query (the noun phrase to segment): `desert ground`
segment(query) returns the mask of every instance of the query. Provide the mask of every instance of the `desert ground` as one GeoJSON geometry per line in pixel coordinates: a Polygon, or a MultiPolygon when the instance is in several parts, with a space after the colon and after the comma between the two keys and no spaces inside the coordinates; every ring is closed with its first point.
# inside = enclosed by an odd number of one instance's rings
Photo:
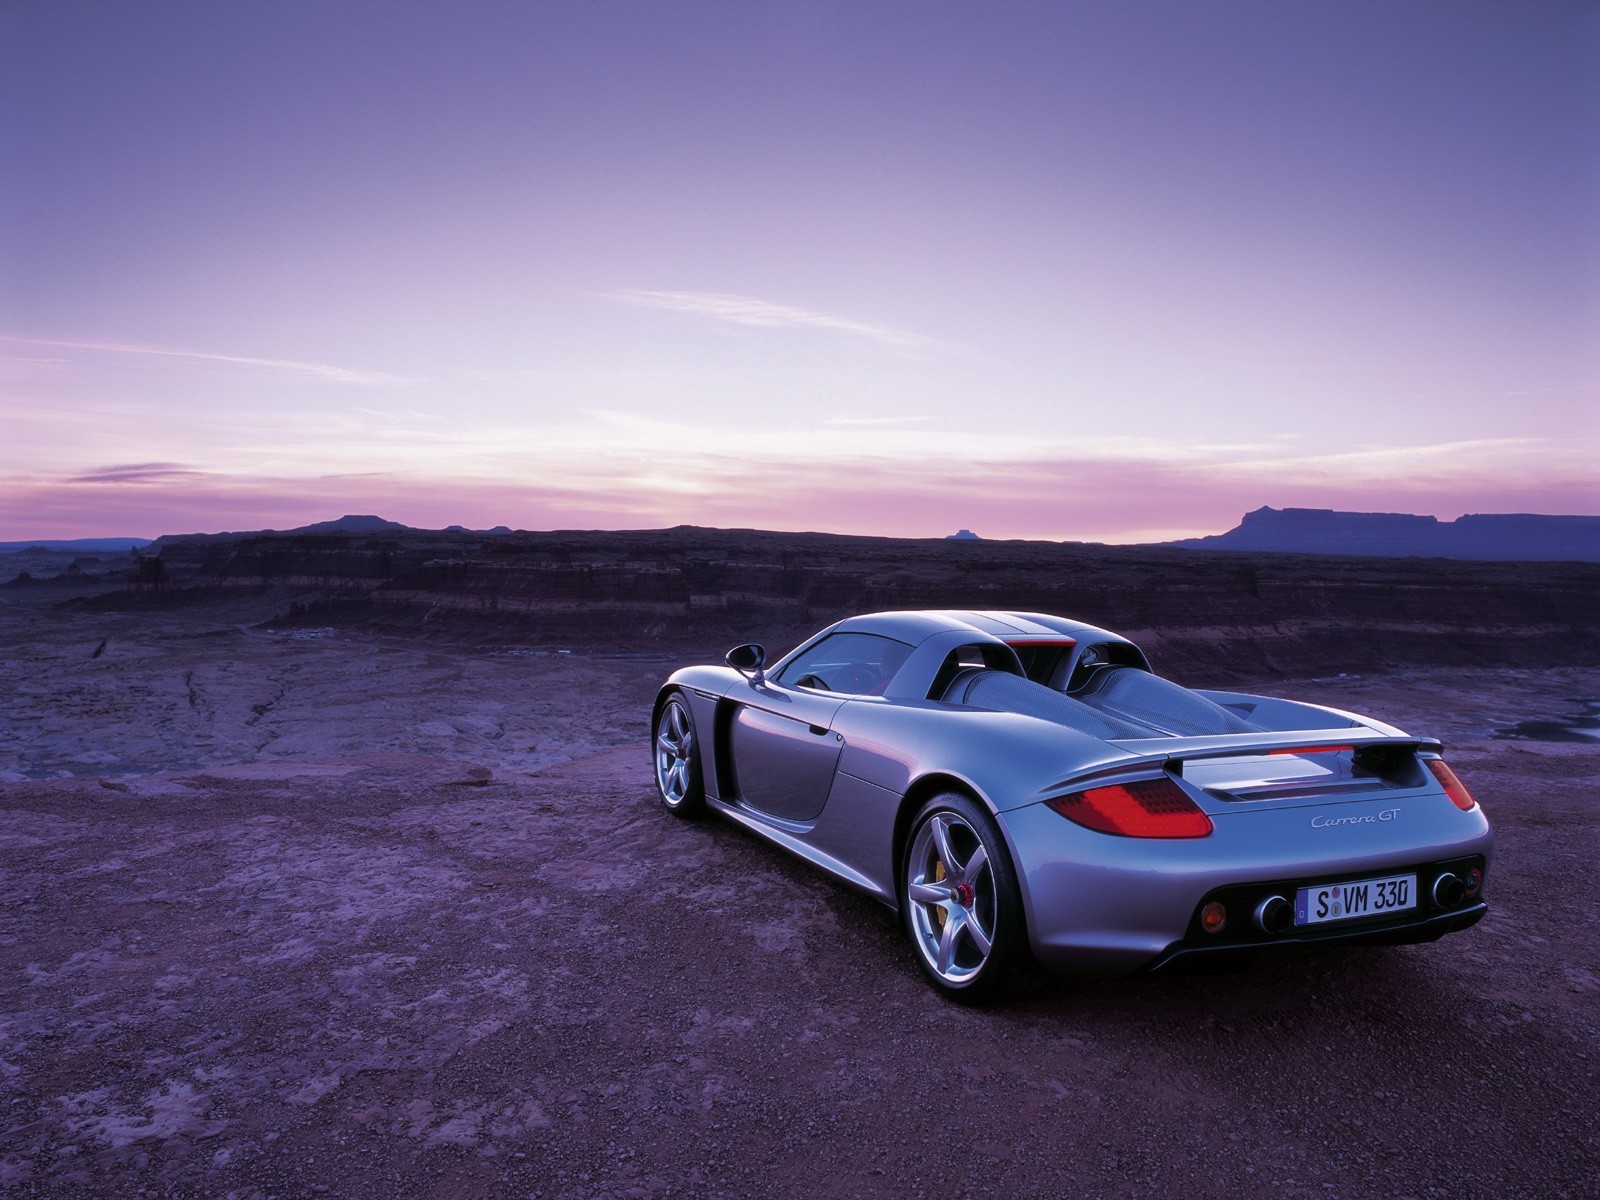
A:
{"type": "Polygon", "coordinates": [[[247,603],[157,614],[70,611],[11,598],[0,611],[0,1191],[8,1196],[361,1197],[973,1196],[1586,1197],[1600,1194],[1600,951],[1600,746],[1493,736],[1511,724],[1576,715],[1600,694],[1600,670],[1449,667],[1271,681],[1269,690],[1370,713],[1441,739],[1498,829],[1488,917],[1474,929],[1425,946],[1282,954],[1240,974],[1063,984],[1039,999],[983,1012],[944,1003],[921,981],[890,913],[724,823],[681,823],[656,806],[646,752],[649,698],[679,658],[441,642],[301,624],[280,628],[247,603]]]}

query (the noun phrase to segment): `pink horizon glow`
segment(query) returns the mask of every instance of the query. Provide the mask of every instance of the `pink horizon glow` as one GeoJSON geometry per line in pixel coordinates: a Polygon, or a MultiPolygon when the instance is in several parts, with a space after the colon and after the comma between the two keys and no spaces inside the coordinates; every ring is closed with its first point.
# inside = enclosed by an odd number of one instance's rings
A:
{"type": "Polygon", "coordinates": [[[1235,467],[1209,468],[1147,460],[1015,460],[1003,463],[833,462],[804,465],[719,459],[698,463],[693,475],[707,485],[701,494],[662,496],[646,479],[636,484],[598,470],[560,484],[474,479],[411,480],[386,473],[292,478],[230,477],[173,464],[126,464],[63,479],[36,479],[12,484],[0,498],[0,540],[287,529],[355,512],[372,513],[419,528],[508,526],[521,529],[662,528],[681,524],[888,536],[941,537],[967,527],[985,537],[1144,543],[1217,533],[1230,528],[1269,491],[1275,507],[1424,513],[1447,521],[1469,512],[1581,513],[1588,480],[1557,477],[1487,489],[1477,480],[1448,470],[1383,483],[1381,494],[1393,504],[1375,510],[1373,483],[1299,468],[1229,477],[1235,467]],[[51,512],[46,523],[30,515],[51,512]]]}

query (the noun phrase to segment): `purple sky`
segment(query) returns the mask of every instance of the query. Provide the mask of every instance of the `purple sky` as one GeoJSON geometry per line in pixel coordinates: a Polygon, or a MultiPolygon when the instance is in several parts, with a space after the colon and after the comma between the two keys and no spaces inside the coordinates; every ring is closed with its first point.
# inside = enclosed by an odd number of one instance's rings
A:
{"type": "Polygon", "coordinates": [[[0,540],[290,526],[357,510],[425,526],[636,527],[692,523],[920,536],[952,533],[1129,541],[1219,531],[1261,503],[1395,511],[1600,513],[1600,9],[1590,3],[1352,0],[1006,4],[626,3],[5,0],[0,18],[0,540]]]}

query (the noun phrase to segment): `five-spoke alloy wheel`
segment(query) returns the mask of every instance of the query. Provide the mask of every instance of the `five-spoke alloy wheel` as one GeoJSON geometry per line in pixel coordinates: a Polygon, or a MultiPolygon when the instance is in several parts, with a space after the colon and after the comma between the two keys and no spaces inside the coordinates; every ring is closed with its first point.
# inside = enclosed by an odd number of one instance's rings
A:
{"type": "Polygon", "coordinates": [[[682,695],[675,693],[662,705],[656,719],[653,741],[655,776],[661,798],[667,809],[681,816],[697,816],[704,810],[704,787],[697,740],[692,716],[682,695]]]}
{"type": "Polygon", "coordinates": [[[901,895],[905,924],[920,964],[936,987],[951,998],[978,1004],[1018,992],[1035,970],[1028,948],[1016,879],[1000,834],[992,819],[974,800],[954,792],[930,799],[914,820],[904,860],[901,895]]]}

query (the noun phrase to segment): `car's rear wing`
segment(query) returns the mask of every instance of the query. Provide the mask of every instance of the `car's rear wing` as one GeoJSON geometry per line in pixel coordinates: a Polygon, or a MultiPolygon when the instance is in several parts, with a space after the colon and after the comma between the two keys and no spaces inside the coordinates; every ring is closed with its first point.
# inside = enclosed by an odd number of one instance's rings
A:
{"type": "Polygon", "coordinates": [[[1046,795],[1077,789],[1104,780],[1164,772],[1182,776],[1185,763],[1208,760],[1312,754],[1351,753],[1355,765],[1376,776],[1389,776],[1406,768],[1421,753],[1441,754],[1443,746],[1437,739],[1384,733],[1376,730],[1343,727],[1335,729],[1116,740],[1105,743],[1126,755],[1043,789],[1046,795]]]}

